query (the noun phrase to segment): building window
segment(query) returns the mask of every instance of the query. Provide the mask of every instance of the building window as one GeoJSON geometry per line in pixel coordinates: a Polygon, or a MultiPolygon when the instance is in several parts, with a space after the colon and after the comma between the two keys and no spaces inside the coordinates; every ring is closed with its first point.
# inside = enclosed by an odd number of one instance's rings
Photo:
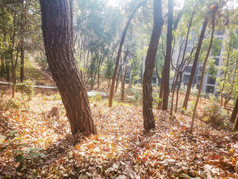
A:
{"type": "Polygon", "coordinates": [[[206,92],[209,93],[214,93],[214,87],[212,86],[206,86],[206,92]]]}
{"type": "Polygon", "coordinates": [[[215,65],[218,66],[219,66],[219,58],[214,58],[215,62],[215,65]]]}
{"type": "Polygon", "coordinates": [[[185,71],[185,72],[190,73],[191,73],[192,69],[191,65],[190,67],[189,65],[186,70],[185,71]]]}
{"type": "Polygon", "coordinates": [[[190,76],[191,75],[188,75],[184,74],[183,79],[184,82],[189,82],[190,76]]]}
{"type": "Polygon", "coordinates": [[[215,35],[224,35],[224,32],[222,31],[217,30],[215,33],[215,35]]]}
{"type": "Polygon", "coordinates": [[[215,85],[216,81],[217,80],[211,77],[208,77],[207,82],[208,84],[212,84],[215,85]]]}
{"type": "Polygon", "coordinates": [[[201,76],[198,76],[198,82],[199,84],[201,80],[201,76]]]}

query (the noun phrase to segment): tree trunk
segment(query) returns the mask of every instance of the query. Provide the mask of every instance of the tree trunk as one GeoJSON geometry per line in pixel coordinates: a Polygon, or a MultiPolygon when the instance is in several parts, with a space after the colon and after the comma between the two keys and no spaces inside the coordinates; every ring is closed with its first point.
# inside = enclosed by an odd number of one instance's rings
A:
{"type": "Polygon", "coordinates": [[[12,89],[12,98],[15,98],[16,84],[16,70],[18,59],[19,53],[19,49],[17,49],[17,53],[15,58],[16,58],[14,61],[13,51],[15,50],[12,50],[11,55],[12,72],[12,86],[13,84],[12,89]]]}
{"type": "Polygon", "coordinates": [[[24,48],[24,39],[23,37],[21,44],[21,63],[20,74],[20,78],[21,82],[23,82],[25,78],[24,61],[25,63],[24,55],[25,51],[24,53],[25,49],[24,48]]]}
{"type": "Polygon", "coordinates": [[[159,98],[160,100],[158,104],[158,109],[161,109],[162,105],[164,90],[164,82],[163,78],[164,70],[162,72],[161,86],[160,87],[159,98]]]}
{"type": "MultiPolygon", "coordinates": [[[[3,35],[3,45],[4,43],[1,56],[1,74],[0,72],[1,77],[3,77],[5,72],[5,51],[6,37],[5,27],[2,28],[3,32],[2,31],[3,35]]],[[[4,17],[3,13],[4,15],[4,10],[3,5],[1,9],[2,14],[1,18],[2,16],[2,22],[4,22],[4,17]]]]}
{"type": "Polygon", "coordinates": [[[97,87],[99,90],[100,86],[100,65],[99,63],[97,74],[98,72],[97,77],[98,80],[97,81],[97,87]]]}
{"type": "Polygon", "coordinates": [[[235,105],[233,109],[232,114],[230,120],[233,124],[234,123],[238,113],[238,97],[237,97],[235,105]]]}
{"type": "Polygon", "coordinates": [[[163,80],[164,78],[163,85],[164,83],[163,101],[162,110],[165,110],[165,112],[168,108],[168,102],[170,90],[169,88],[170,72],[170,67],[172,47],[172,43],[173,37],[172,33],[173,27],[173,10],[174,6],[173,4],[173,0],[168,0],[168,19],[167,36],[167,42],[166,53],[164,69],[164,74],[163,80]]]}
{"type": "Polygon", "coordinates": [[[196,111],[198,104],[200,96],[202,89],[203,80],[205,72],[206,66],[207,61],[210,54],[210,53],[212,46],[214,37],[215,27],[215,20],[216,12],[218,8],[218,4],[217,3],[211,11],[212,11],[212,29],[210,41],[206,56],[204,60],[203,68],[202,70],[201,79],[199,87],[199,89],[195,105],[193,112],[191,127],[190,131],[192,132],[195,118],[196,111]]]}
{"type": "Polygon", "coordinates": [[[9,63],[9,59],[5,59],[6,66],[5,64],[6,68],[6,77],[7,81],[10,81],[10,70],[9,63]]]}
{"type": "Polygon", "coordinates": [[[116,94],[118,87],[120,79],[119,81],[120,78],[120,75],[122,71],[122,65],[120,65],[118,73],[117,78],[115,89],[115,92],[116,94]]]}
{"type": "Polygon", "coordinates": [[[1,77],[5,76],[4,75],[5,69],[5,58],[4,51],[1,56],[1,77]]]}
{"type": "Polygon", "coordinates": [[[124,95],[125,83],[127,72],[128,66],[126,66],[125,69],[125,73],[123,79],[122,87],[122,91],[121,98],[123,102],[124,100],[124,95]]]}
{"type": "Polygon", "coordinates": [[[42,26],[45,49],[48,63],[54,80],[59,90],[63,103],[65,107],[67,116],[69,120],[71,127],[71,131],[73,135],[80,133],[87,136],[96,133],[96,128],[94,125],[90,106],[85,85],[80,74],[80,72],[73,53],[73,31],[72,4],[72,0],[40,0],[41,9],[42,15],[42,26]]]}
{"type": "Polygon", "coordinates": [[[237,131],[238,129],[238,119],[237,117],[233,131],[237,131]]]}
{"type": "Polygon", "coordinates": [[[152,87],[152,77],[154,69],[155,63],[155,59],[157,51],[159,41],[163,24],[162,11],[162,0],[155,0],[153,1],[154,5],[153,4],[154,12],[154,22],[153,29],[150,41],[149,47],[147,52],[147,56],[145,62],[145,69],[143,77],[143,114],[144,128],[147,132],[151,129],[155,128],[155,123],[153,113],[153,108],[152,87]]]}
{"type": "Polygon", "coordinates": [[[227,105],[231,98],[231,93],[229,94],[228,95],[225,99],[224,106],[225,109],[227,105]]]}
{"type": "MultiPolygon", "coordinates": [[[[223,103],[223,91],[225,86],[225,82],[228,70],[226,70],[224,76],[222,87],[220,93],[221,91],[221,99],[220,104],[222,107],[223,103]]],[[[229,48],[226,61],[226,68],[228,69],[230,57],[231,49],[231,45],[230,43],[229,48]]]]}
{"type": "Polygon", "coordinates": [[[24,25],[25,21],[25,15],[24,10],[25,12],[24,7],[24,1],[22,1],[22,7],[21,22],[21,38],[20,43],[21,55],[21,59],[20,74],[20,81],[23,82],[24,80],[25,75],[24,72],[24,61],[25,61],[24,57],[25,49],[24,45],[24,41],[25,25],[24,27],[25,23],[24,25]]]}
{"type": "Polygon", "coordinates": [[[132,66],[130,66],[130,70],[129,81],[129,87],[127,88],[132,88],[132,82],[133,78],[132,71],[132,66]]]}
{"type": "Polygon", "coordinates": [[[202,45],[203,41],[207,26],[209,20],[206,18],[204,21],[203,25],[199,39],[198,45],[197,47],[195,56],[193,64],[191,73],[188,86],[187,85],[187,89],[184,102],[183,107],[184,110],[188,109],[187,108],[189,98],[193,81],[195,75],[197,64],[199,57],[200,52],[202,45]]]}
{"type": "Polygon", "coordinates": [[[131,21],[133,18],[138,9],[146,2],[144,1],[138,5],[135,9],[131,15],[128,20],[125,28],[122,35],[119,48],[116,60],[116,64],[114,70],[110,92],[109,103],[109,107],[112,107],[114,91],[115,84],[117,72],[119,64],[119,62],[121,55],[122,47],[124,43],[127,31],[131,22],[131,21]]]}
{"type": "Polygon", "coordinates": [[[178,106],[179,93],[182,80],[182,73],[180,73],[179,82],[177,89],[176,99],[175,112],[177,112],[178,106]]]}

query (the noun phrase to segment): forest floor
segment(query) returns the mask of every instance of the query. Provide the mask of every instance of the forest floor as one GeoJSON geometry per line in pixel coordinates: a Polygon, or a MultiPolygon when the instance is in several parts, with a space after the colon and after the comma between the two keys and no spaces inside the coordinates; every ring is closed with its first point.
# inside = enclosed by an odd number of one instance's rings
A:
{"type": "MultiPolygon", "coordinates": [[[[107,107],[107,99],[91,100],[91,105],[94,119],[98,134],[83,139],[78,143],[74,145],[69,143],[65,138],[66,134],[70,132],[70,127],[65,114],[61,100],[58,94],[48,96],[40,94],[36,94],[28,104],[21,94],[17,93],[18,104],[14,103],[17,107],[12,106],[0,109],[0,134],[6,135],[15,129],[19,135],[17,139],[22,139],[0,153],[0,177],[11,178],[32,178],[36,177],[43,178],[114,178],[122,179],[127,178],[232,178],[238,178],[238,135],[224,130],[214,128],[196,119],[193,134],[189,133],[191,118],[177,113],[173,121],[169,121],[169,113],[158,110],[154,110],[156,125],[156,129],[148,133],[144,133],[143,128],[142,108],[140,105],[136,106],[126,103],[114,103],[112,108],[107,107]],[[41,148],[45,157],[29,158],[23,160],[23,165],[20,171],[15,171],[19,164],[14,161],[14,154],[11,148],[21,143],[29,144],[33,148],[41,148]],[[57,107],[61,110],[59,119],[52,117],[47,117],[47,113],[53,107],[57,107]]],[[[4,101],[11,101],[9,96],[4,96],[4,101]]],[[[5,140],[1,138],[0,143],[2,146],[5,140]]],[[[27,147],[22,147],[21,150],[27,150],[27,147]]]]}

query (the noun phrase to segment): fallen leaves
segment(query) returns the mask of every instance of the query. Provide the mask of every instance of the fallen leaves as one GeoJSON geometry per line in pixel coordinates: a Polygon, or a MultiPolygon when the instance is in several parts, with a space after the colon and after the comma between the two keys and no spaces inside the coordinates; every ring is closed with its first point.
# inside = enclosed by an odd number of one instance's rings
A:
{"type": "Polygon", "coordinates": [[[177,114],[174,122],[171,122],[167,113],[163,111],[154,111],[156,122],[156,129],[144,135],[143,126],[142,111],[141,107],[118,105],[110,108],[104,103],[92,105],[93,117],[97,126],[98,134],[84,139],[74,146],[64,140],[66,133],[69,133],[69,125],[64,112],[62,112],[59,121],[52,118],[46,119],[42,116],[42,111],[50,110],[54,106],[61,105],[59,101],[54,101],[49,97],[41,103],[36,96],[32,102],[31,110],[29,113],[15,110],[7,111],[2,111],[2,116],[0,119],[1,132],[6,133],[13,129],[17,129],[23,142],[35,147],[44,148],[45,158],[24,163],[25,166],[20,173],[14,173],[13,161],[0,154],[0,174],[6,176],[16,176],[24,178],[31,176],[37,176],[43,178],[71,178],[75,177],[90,178],[115,178],[119,179],[126,178],[187,178],[191,177],[204,178],[219,178],[223,177],[238,178],[238,144],[232,133],[214,129],[197,120],[193,135],[187,132],[189,128],[191,120],[189,117],[177,114]]]}

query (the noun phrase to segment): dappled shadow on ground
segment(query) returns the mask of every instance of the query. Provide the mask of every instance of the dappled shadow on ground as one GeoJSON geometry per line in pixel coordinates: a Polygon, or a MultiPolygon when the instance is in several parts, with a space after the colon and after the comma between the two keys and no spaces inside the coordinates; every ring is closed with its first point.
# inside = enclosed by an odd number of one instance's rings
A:
{"type": "Polygon", "coordinates": [[[183,178],[190,177],[211,178],[224,176],[237,177],[237,169],[238,145],[232,133],[216,130],[197,120],[193,135],[188,132],[191,120],[191,118],[176,113],[176,118],[170,122],[168,112],[154,110],[156,125],[156,129],[144,134],[143,127],[142,111],[141,107],[125,106],[122,105],[109,108],[104,104],[97,104],[92,105],[93,117],[97,127],[98,134],[81,140],[80,142],[74,145],[67,142],[64,138],[69,129],[69,126],[66,118],[62,117],[57,123],[62,126],[61,133],[56,133],[55,130],[58,126],[45,121],[37,115],[24,117],[25,123],[22,123],[26,128],[21,132],[25,141],[38,147],[44,148],[45,158],[25,162],[25,168],[21,171],[22,177],[37,176],[43,178],[75,178],[80,176],[87,178],[114,178],[118,177],[131,178],[174,178],[179,177],[183,178]],[[27,138],[26,135],[31,135],[31,138],[27,138]],[[26,123],[29,123],[28,127],[26,123]]]}

